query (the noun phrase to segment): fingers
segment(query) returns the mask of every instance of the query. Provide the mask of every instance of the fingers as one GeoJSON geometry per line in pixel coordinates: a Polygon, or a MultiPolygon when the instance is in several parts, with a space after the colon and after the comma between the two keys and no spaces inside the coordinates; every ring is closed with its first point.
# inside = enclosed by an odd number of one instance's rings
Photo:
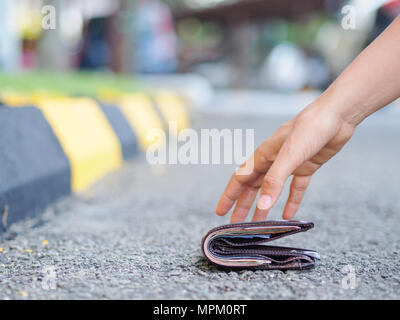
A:
{"type": "Polygon", "coordinates": [[[277,154],[289,130],[289,126],[283,126],[278,130],[272,136],[261,144],[250,158],[242,167],[251,167],[253,169],[245,174],[239,169],[231,178],[226,188],[217,205],[216,214],[221,216],[227,214],[244,190],[247,185],[250,185],[263,174],[268,171],[272,164],[276,154],[277,154]],[[248,164],[250,161],[250,166],[248,164]]]}
{"type": "Polygon", "coordinates": [[[259,210],[264,211],[264,214],[258,213],[258,215],[267,215],[269,210],[273,207],[280,195],[282,191],[285,182],[287,178],[283,177],[277,177],[269,174],[265,175],[259,198],[258,197],[257,208],[259,210]]]}
{"type": "MultiPolygon", "coordinates": [[[[230,210],[241,194],[245,189],[248,185],[252,185],[257,182],[260,177],[260,173],[255,170],[253,165],[253,169],[250,174],[245,175],[241,174],[234,174],[231,178],[226,188],[217,205],[216,211],[217,215],[223,216],[230,210]]],[[[268,161],[264,164],[265,171],[271,166],[272,162],[268,161]]],[[[261,182],[259,182],[257,187],[261,187],[261,182]]],[[[250,162],[252,160],[256,156],[252,156],[250,162]]]]}
{"type": "Polygon", "coordinates": [[[219,200],[216,210],[216,214],[222,216],[226,214],[232,207],[244,189],[245,189],[246,185],[240,182],[235,175],[233,175],[228,183],[228,184],[223,194],[219,200]]]}
{"type": "MultiPolygon", "coordinates": [[[[300,205],[305,193],[308,186],[311,180],[311,176],[294,176],[291,184],[289,197],[283,212],[283,219],[288,220],[292,219],[296,213],[300,205]]],[[[266,220],[267,217],[271,209],[262,210],[257,207],[254,213],[252,220],[253,222],[266,220]]]]}
{"type": "Polygon", "coordinates": [[[296,152],[297,148],[295,141],[290,141],[290,137],[282,147],[277,157],[265,176],[261,188],[260,195],[258,200],[257,207],[259,210],[268,211],[275,204],[281,193],[286,181],[296,168],[303,164],[304,160],[304,155],[300,152],[296,152]]]}
{"type": "Polygon", "coordinates": [[[255,187],[247,186],[245,190],[243,191],[238,200],[232,215],[230,223],[236,223],[241,222],[245,220],[249,212],[250,208],[251,208],[256,197],[259,189],[259,187],[255,187]]]}
{"type": "Polygon", "coordinates": [[[305,194],[307,188],[311,180],[311,176],[294,176],[291,183],[290,189],[290,193],[287,201],[282,215],[283,219],[288,220],[292,219],[295,215],[298,209],[305,194]]]}

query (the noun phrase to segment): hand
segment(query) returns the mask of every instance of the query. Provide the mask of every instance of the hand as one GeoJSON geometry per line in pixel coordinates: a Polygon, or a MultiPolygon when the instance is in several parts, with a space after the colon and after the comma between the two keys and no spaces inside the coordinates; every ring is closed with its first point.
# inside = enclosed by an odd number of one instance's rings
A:
{"type": "Polygon", "coordinates": [[[272,206],[277,202],[288,176],[293,175],[288,199],[283,214],[283,219],[291,219],[297,211],[314,172],[337,153],[352,136],[357,125],[370,115],[400,97],[400,64],[398,59],[400,52],[400,15],[381,35],[360,54],[317,100],[306,108],[302,112],[279,129],[257,149],[244,168],[251,167],[250,173],[245,169],[233,175],[217,206],[216,213],[224,216],[232,207],[237,202],[231,218],[231,223],[240,222],[245,220],[260,188],[261,189],[253,221],[264,220],[272,206]]]}
{"type": "Polygon", "coordinates": [[[255,212],[252,221],[260,221],[265,220],[270,210],[276,203],[289,176],[293,175],[290,189],[290,193],[283,212],[283,219],[292,219],[299,207],[314,172],[337,153],[352,136],[356,125],[344,121],[339,113],[332,108],[323,107],[316,102],[306,108],[294,118],[282,126],[269,138],[261,144],[247,162],[252,161],[253,165],[251,173],[245,174],[234,173],[217,205],[216,213],[221,216],[226,214],[237,202],[231,218],[231,223],[241,222],[245,220],[260,188],[260,194],[255,212]]]}

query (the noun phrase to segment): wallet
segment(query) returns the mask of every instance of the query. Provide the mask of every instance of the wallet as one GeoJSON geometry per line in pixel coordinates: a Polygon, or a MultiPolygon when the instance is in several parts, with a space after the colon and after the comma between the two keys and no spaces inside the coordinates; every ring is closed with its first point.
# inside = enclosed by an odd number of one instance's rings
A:
{"type": "Polygon", "coordinates": [[[318,252],[312,250],[288,247],[270,246],[264,243],[297,233],[306,231],[314,227],[313,222],[297,221],[272,221],[240,223],[225,225],[217,227],[211,230],[203,237],[202,244],[202,250],[204,255],[209,261],[217,266],[234,269],[256,269],[279,270],[300,270],[314,268],[316,261],[320,259],[318,252]]]}

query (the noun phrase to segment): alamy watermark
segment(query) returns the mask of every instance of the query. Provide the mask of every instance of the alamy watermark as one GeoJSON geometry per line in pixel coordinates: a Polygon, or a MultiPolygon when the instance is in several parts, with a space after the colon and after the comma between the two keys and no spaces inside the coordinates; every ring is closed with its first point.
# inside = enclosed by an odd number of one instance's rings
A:
{"type": "Polygon", "coordinates": [[[52,5],[46,5],[41,8],[41,14],[43,15],[41,23],[41,25],[44,30],[55,30],[57,25],[56,22],[57,22],[56,17],[56,10],[54,6],[52,5]]]}
{"type": "Polygon", "coordinates": [[[342,273],[347,274],[342,278],[341,283],[341,287],[346,290],[354,290],[356,287],[356,274],[355,267],[351,265],[347,265],[343,267],[341,271],[342,273]]]}
{"type": "Polygon", "coordinates": [[[7,23],[11,29],[15,28],[17,29],[21,28],[20,20],[22,19],[23,23],[22,24],[25,28],[29,28],[35,30],[40,28],[45,31],[49,30],[53,30],[57,29],[57,21],[58,23],[57,15],[57,11],[54,5],[45,5],[31,8],[30,14],[24,16],[24,11],[19,11],[15,10],[8,16],[7,23]]]}
{"type": "MultiPolygon", "coordinates": [[[[56,8],[52,5],[46,5],[42,6],[40,11],[42,15],[41,23],[41,27],[45,30],[55,30],[57,27],[57,15],[56,8]]],[[[356,23],[357,22],[356,17],[356,7],[353,5],[346,5],[342,7],[341,12],[342,16],[341,21],[341,27],[346,30],[355,30],[357,26],[356,23]]]]}
{"type": "Polygon", "coordinates": [[[168,139],[164,130],[157,128],[152,129],[147,132],[147,140],[153,142],[147,149],[146,154],[146,158],[149,164],[154,165],[177,164],[187,165],[208,164],[234,164],[241,168],[237,170],[237,174],[247,175],[253,171],[254,165],[252,158],[246,161],[254,150],[254,129],[202,129],[199,132],[193,129],[187,129],[181,130],[178,134],[178,126],[176,121],[170,121],[168,128],[168,139]]]}
{"type": "Polygon", "coordinates": [[[345,5],[344,7],[343,5],[341,12],[343,16],[342,17],[341,21],[341,25],[344,30],[355,30],[356,28],[356,10],[355,6],[351,5],[345,5]]]}
{"type": "Polygon", "coordinates": [[[44,290],[55,290],[57,286],[56,285],[56,281],[57,275],[56,270],[54,266],[47,266],[42,269],[42,278],[41,285],[44,290]]]}

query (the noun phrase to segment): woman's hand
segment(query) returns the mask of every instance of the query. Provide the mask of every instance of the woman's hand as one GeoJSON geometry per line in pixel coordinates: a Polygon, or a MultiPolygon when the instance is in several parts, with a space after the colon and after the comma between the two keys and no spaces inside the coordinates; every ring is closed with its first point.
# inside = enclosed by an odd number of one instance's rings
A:
{"type": "Polygon", "coordinates": [[[289,196],[283,214],[283,219],[291,219],[297,211],[314,172],[337,153],[352,136],[356,126],[371,114],[400,97],[400,15],[372,44],[368,46],[316,101],[303,110],[300,114],[281,127],[256,150],[252,157],[248,160],[247,165],[233,175],[217,206],[216,213],[224,216],[232,207],[237,202],[231,218],[232,223],[244,221],[260,189],[260,193],[253,221],[264,220],[272,206],[277,202],[288,176],[293,175],[289,196]],[[246,171],[249,166],[253,170],[246,171]]]}
{"type": "Polygon", "coordinates": [[[260,221],[265,219],[272,206],[276,203],[289,176],[293,175],[288,199],[283,214],[283,219],[290,219],[296,214],[314,172],[337,153],[351,137],[356,127],[344,121],[339,114],[328,108],[324,108],[315,103],[306,108],[299,114],[281,127],[269,138],[262,143],[246,163],[246,167],[253,165],[251,173],[243,174],[239,169],[231,178],[226,189],[218,203],[216,211],[217,215],[225,215],[232,207],[236,203],[231,219],[231,223],[241,222],[245,220],[260,189],[260,194],[252,221],[260,221]]]}

